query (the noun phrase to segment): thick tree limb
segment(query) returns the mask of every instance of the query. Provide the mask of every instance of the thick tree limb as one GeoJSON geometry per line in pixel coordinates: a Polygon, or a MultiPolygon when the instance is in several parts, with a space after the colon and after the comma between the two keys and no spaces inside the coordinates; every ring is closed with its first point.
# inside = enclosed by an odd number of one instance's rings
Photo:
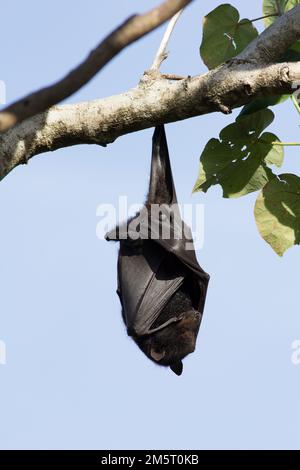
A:
{"type": "Polygon", "coordinates": [[[5,131],[24,120],[50,108],[52,106],[65,99],[77,91],[99,72],[106,64],[122,50],[126,47],[158,27],[170,18],[193,0],[166,0],[161,5],[142,15],[133,15],[106,37],[89,55],[87,59],[62,79],[54,84],[24,97],[20,100],[3,109],[0,113],[0,132],[5,131]]]}
{"type": "Polygon", "coordinates": [[[229,112],[231,108],[241,106],[255,97],[265,94],[288,93],[292,91],[294,82],[300,80],[300,63],[282,63],[259,67],[248,64],[227,65],[202,76],[179,80],[153,79],[151,74],[146,75],[139,86],[122,94],[103,99],[71,105],[64,105],[53,107],[46,113],[41,113],[13,128],[0,136],[0,178],[4,177],[16,166],[37,154],[76,144],[93,144],[105,145],[112,142],[118,137],[125,134],[154,126],[158,124],[181,120],[219,110],[229,112]]]}

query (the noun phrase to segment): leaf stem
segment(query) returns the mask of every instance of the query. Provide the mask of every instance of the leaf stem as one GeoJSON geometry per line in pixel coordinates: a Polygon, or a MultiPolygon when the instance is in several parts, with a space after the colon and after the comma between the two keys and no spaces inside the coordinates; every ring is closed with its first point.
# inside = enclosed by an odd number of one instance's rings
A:
{"type": "Polygon", "coordinates": [[[270,17],[276,17],[280,15],[277,13],[272,13],[270,14],[256,18],[249,20],[245,20],[239,23],[239,25],[243,25],[260,20],[270,17]]]}
{"type": "Polygon", "coordinates": [[[274,141],[273,140],[272,145],[283,146],[300,146],[300,142],[286,142],[274,141]]]}
{"type": "Polygon", "coordinates": [[[292,100],[294,105],[300,115],[300,106],[299,101],[297,96],[297,99],[295,95],[291,95],[292,100]]]}
{"type": "Polygon", "coordinates": [[[183,9],[181,9],[172,17],[168,25],[157,52],[153,62],[150,68],[150,70],[154,70],[158,71],[162,62],[166,59],[168,55],[166,51],[167,46],[169,42],[170,38],[177,21],[182,13],[183,9]]]}

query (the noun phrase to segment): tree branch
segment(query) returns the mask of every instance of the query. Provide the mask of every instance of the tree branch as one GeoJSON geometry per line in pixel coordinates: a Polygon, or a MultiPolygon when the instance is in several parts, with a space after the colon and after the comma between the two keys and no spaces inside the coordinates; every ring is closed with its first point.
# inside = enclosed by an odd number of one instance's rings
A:
{"type": "Polygon", "coordinates": [[[112,142],[119,136],[154,126],[158,124],[176,121],[216,111],[230,112],[231,108],[241,106],[261,95],[289,93],[293,91],[293,83],[300,80],[300,63],[281,63],[260,67],[242,64],[224,66],[205,75],[181,80],[152,79],[151,74],[146,74],[139,86],[122,94],[99,100],[76,104],[55,106],[45,113],[41,113],[11,129],[0,137],[0,180],[4,177],[16,166],[21,163],[26,163],[28,159],[37,154],[68,146],[80,144],[96,144],[104,146],[112,142]]]}
{"type": "Polygon", "coordinates": [[[40,153],[55,150],[59,148],[79,144],[91,144],[106,145],[122,135],[164,123],[181,120],[215,111],[230,112],[232,108],[239,107],[260,96],[293,93],[295,83],[300,81],[300,62],[292,63],[269,63],[283,55],[286,49],[300,38],[300,5],[281,17],[260,36],[256,39],[238,56],[204,75],[180,80],[166,79],[150,71],[144,74],[139,86],[122,94],[100,100],[70,105],[56,106],[21,123],[0,136],[0,180],[4,177],[17,165],[40,153]]]}
{"type": "Polygon", "coordinates": [[[142,15],[133,15],[106,37],[89,55],[86,60],[59,81],[52,85],[42,89],[24,97],[20,100],[3,109],[0,113],[0,132],[5,131],[24,120],[48,109],[54,105],[65,99],[77,91],[99,72],[105,65],[123,49],[158,27],[170,18],[193,0],[166,0],[161,5],[142,15]]]}
{"type": "Polygon", "coordinates": [[[168,25],[157,52],[151,67],[150,66],[150,70],[154,70],[158,71],[160,68],[162,62],[167,58],[168,54],[166,51],[167,46],[174,28],[179,18],[183,11],[183,9],[182,9],[176,13],[171,19],[168,25]]]}

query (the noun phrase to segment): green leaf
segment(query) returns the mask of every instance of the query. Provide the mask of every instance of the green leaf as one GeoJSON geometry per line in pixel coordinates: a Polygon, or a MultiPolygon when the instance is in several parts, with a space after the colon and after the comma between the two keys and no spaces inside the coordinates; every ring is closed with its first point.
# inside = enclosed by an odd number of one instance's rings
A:
{"type": "Polygon", "coordinates": [[[278,61],[279,62],[289,62],[287,61],[295,62],[300,61],[300,42],[298,41],[292,45],[284,54],[278,61]]]}
{"type": "Polygon", "coordinates": [[[239,14],[238,10],[229,4],[222,4],[205,16],[203,20],[203,36],[200,48],[200,54],[207,67],[211,69],[217,66],[241,52],[250,42],[258,36],[258,32],[249,20],[245,19],[239,21],[239,14]]]}
{"type": "MultiPolygon", "coordinates": [[[[300,42],[298,41],[292,45],[290,49],[300,54],[300,42]]],[[[300,4],[300,0],[299,0],[299,2],[300,4]]]]}
{"type": "Polygon", "coordinates": [[[262,237],[273,249],[281,257],[286,250],[292,246],[300,243],[300,178],[293,174],[282,174],[268,182],[259,195],[256,202],[254,211],[257,227],[262,237]]]}
{"type": "Polygon", "coordinates": [[[271,25],[278,17],[278,13],[281,14],[286,12],[293,8],[300,3],[300,0],[264,0],[263,3],[263,14],[264,16],[271,15],[275,15],[264,19],[265,26],[267,27],[271,25]],[[278,12],[278,9],[277,4],[278,3],[280,8],[280,12],[278,12]]]}
{"type": "Polygon", "coordinates": [[[258,139],[258,145],[268,145],[270,146],[270,150],[266,155],[264,159],[267,164],[272,165],[273,165],[279,168],[282,166],[284,157],[284,147],[280,145],[273,145],[272,143],[275,141],[279,141],[278,137],[274,134],[272,133],[266,132],[261,135],[260,139],[258,139]]]}
{"type": "Polygon", "coordinates": [[[233,140],[238,141],[242,141],[243,144],[245,140],[252,140],[260,135],[262,131],[272,123],[274,119],[274,115],[272,111],[268,109],[265,109],[254,114],[249,115],[240,117],[239,115],[235,122],[227,126],[221,130],[220,135],[221,139],[227,141],[233,140]]]}
{"type": "Polygon", "coordinates": [[[241,116],[244,115],[254,113],[265,108],[279,104],[287,100],[290,96],[290,95],[278,95],[276,96],[262,97],[251,102],[243,107],[239,115],[241,116]]]}
{"type": "Polygon", "coordinates": [[[274,115],[271,110],[265,109],[256,113],[238,117],[235,122],[226,127],[220,132],[219,139],[211,139],[206,145],[200,158],[200,166],[199,175],[192,192],[201,191],[205,192],[213,185],[220,184],[223,190],[223,197],[230,198],[239,197],[260,189],[275,176],[268,165],[282,166],[284,150],[282,146],[275,146],[271,143],[279,140],[276,135],[266,132],[262,134],[263,130],[273,121],[274,115]]]}
{"type": "MultiPolygon", "coordinates": [[[[290,50],[298,54],[297,58],[298,56],[299,58],[300,52],[300,42],[298,41],[292,45],[289,50],[290,50]]],[[[300,2],[300,0],[299,0],[299,4],[300,2]]]]}

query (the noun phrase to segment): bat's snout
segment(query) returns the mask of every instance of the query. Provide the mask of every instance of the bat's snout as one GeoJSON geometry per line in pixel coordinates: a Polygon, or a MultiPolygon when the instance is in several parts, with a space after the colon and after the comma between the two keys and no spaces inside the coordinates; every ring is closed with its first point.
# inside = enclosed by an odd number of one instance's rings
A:
{"type": "Polygon", "coordinates": [[[181,375],[183,368],[182,359],[195,350],[196,340],[201,320],[201,314],[193,309],[182,314],[180,320],[169,325],[151,335],[145,337],[141,340],[138,343],[142,350],[155,362],[160,365],[170,367],[173,372],[178,375],[181,375]]]}

